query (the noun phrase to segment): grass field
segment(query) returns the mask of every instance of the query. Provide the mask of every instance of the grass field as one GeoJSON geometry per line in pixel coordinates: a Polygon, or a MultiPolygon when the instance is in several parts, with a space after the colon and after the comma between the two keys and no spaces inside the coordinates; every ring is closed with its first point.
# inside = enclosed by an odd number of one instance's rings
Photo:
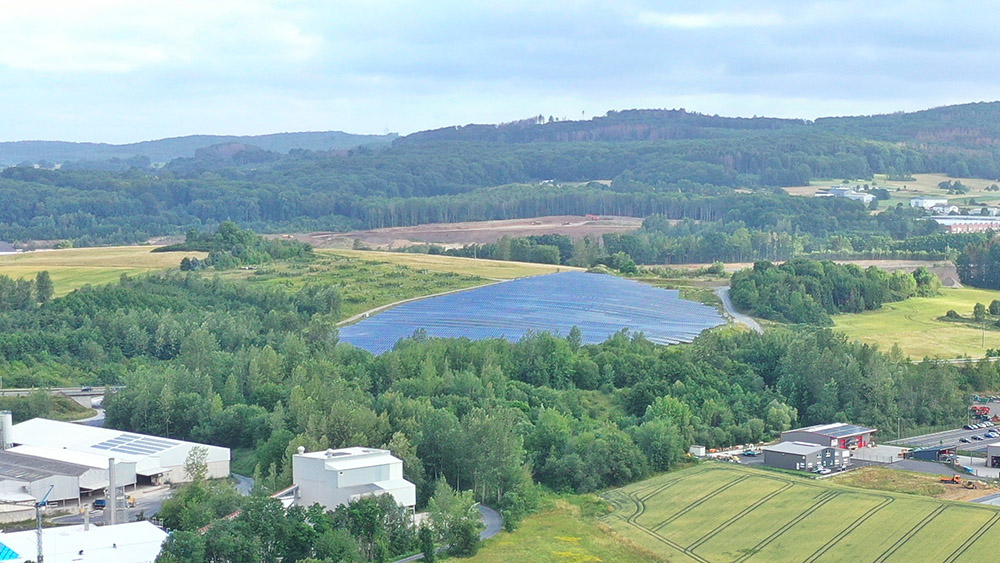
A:
{"type": "Polygon", "coordinates": [[[855,314],[835,315],[833,319],[837,328],[852,338],[869,343],[878,343],[883,350],[889,350],[896,343],[905,354],[915,359],[926,357],[952,358],[960,356],[983,357],[987,348],[1000,348],[1000,330],[988,328],[985,332],[985,348],[983,344],[983,329],[962,323],[956,323],[937,320],[949,310],[954,310],[965,317],[971,317],[974,305],[978,302],[988,306],[991,301],[1000,298],[1000,291],[985,290],[969,288],[942,289],[942,295],[930,298],[913,298],[900,302],[886,304],[879,310],[855,314]]]}
{"type": "Polygon", "coordinates": [[[340,318],[345,319],[362,312],[401,300],[487,284],[489,280],[479,277],[456,272],[457,268],[451,270],[414,267],[380,260],[381,256],[394,256],[390,253],[372,252],[349,256],[334,252],[323,251],[312,263],[280,262],[259,267],[255,270],[230,270],[220,273],[221,277],[228,279],[242,279],[254,284],[265,284],[295,291],[308,283],[332,284],[339,287],[342,299],[340,318]]]}
{"type": "Polygon", "coordinates": [[[992,560],[1000,533],[1000,511],[990,506],[939,500],[912,495],[862,490],[768,471],[713,463],[664,475],[603,494],[616,510],[604,519],[611,529],[667,561],[731,562],[754,561],[965,561],[992,560]]]}
{"type": "Polygon", "coordinates": [[[56,296],[61,296],[85,285],[98,285],[116,281],[123,273],[129,275],[161,270],[178,266],[183,256],[197,256],[203,258],[206,253],[152,253],[153,246],[131,246],[127,247],[105,247],[42,251],[0,256],[0,274],[15,278],[34,277],[39,271],[48,270],[53,280],[56,296]]]}
{"type": "Polygon", "coordinates": [[[579,268],[564,266],[455,257],[423,254],[348,250],[324,250],[316,250],[321,254],[328,254],[352,258],[388,263],[437,272],[453,273],[497,280],[518,278],[562,271],[579,270],[579,268]]]}
{"type": "Polygon", "coordinates": [[[544,562],[557,563],[592,563],[600,562],[633,563],[647,562],[656,559],[655,554],[643,550],[597,522],[585,497],[577,497],[571,500],[556,500],[553,507],[528,517],[515,533],[504,532],[485,543],[479,554],[469,560],[478,563],[544,562]]]}
{"type": "MultiPolygon", "coordinates": [[[[970,198],[978,202],[984,202],[994,205],[1000,204],[1000,192],[988,192],[984,190],[996,181],[971,178],[960,178],[961,183],[970,188],[969,193],[959,196],[948,196],[947,191],[937,187],[940,182],[957,180],[942,174],[914,174],[914,181],[888,181],[885,175],[876,174],[873,180],[877,186],[890,190],[891,200],[879,202],[879,210],[901,203],[907,207],[911,198],[928,196],[938,198],[947,198],[952,205],[966,205],[970,198]]],[[[784,188],[791,195],[811,196],[819,190],[826,189],[833,185],[840,185],[842,179],[813,180],[810,185],[784,188]]],[[[869,184],[873,181],[855,180],[850,183],[851,186],[869,184]]]]}

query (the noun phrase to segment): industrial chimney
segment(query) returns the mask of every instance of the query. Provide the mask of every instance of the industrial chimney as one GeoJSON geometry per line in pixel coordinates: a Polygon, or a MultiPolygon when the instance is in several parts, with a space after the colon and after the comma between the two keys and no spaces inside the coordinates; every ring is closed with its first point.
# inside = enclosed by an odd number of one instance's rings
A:
{"type": "Polygon", "coordinates": [[[0,449],[7,450],[13,446],[13,429],[12,431],[13,421],[11,411],[5,410],[0,411],[0,449]]]}

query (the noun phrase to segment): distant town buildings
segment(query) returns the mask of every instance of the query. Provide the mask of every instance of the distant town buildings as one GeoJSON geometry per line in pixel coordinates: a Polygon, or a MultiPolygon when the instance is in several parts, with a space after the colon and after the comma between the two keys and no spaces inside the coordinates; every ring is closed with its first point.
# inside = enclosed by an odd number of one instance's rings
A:
{"type": "Polygon", "coordinates": [[[874,195],[866,193],[856,192],[850,187],[844,186],[834,186],[824,191],[819,191],[813,195],[816,197],[828,197],[843,198],[860,201],[866,204],[870,204],[875,199],[874,195]]]}
{"type": "Polygon", "coordinates": [[[936,198],[919,197],[910,199],[910,208],[921,208],[927,210],[937,207],[944,207],[948,205],[948,200],[945,198],[936,198]]]}
{"type": "Polygon", "coordinates": [[[972,233],[994,231],[1000,231],[1000,217],[976,215],[949,215],[945,216],[933,216],[929,218],[941,225],[950,233],[972,233]]]}
{"type": "Polygon", "coordinates": [[[329,510],[366,496],[388,494],[392,496],[400,506],[412,508],[416,503],[415,485],[403,478],[403,463],[387,450],[357,447],[337,449],[306,453],[302,447],[292,460],[295,504],[307,506],[317,503],[329,510]]]}

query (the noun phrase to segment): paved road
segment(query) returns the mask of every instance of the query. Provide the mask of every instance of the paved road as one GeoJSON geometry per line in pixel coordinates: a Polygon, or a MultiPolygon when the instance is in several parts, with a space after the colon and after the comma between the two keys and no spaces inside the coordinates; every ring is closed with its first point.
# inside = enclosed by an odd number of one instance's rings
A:
{"type": "MultiPolygon", "coordinates": [[[[486,527],[480,534],[480,540],[490,539],[501,531],[503,523],[502,518],[499,513],[492,509],[483,505],[479,505],[479,510],[486,527]]],[[[403,559],[397,560],[396,563],[408,563],[414,561],[418,561],[423,559],[423,554],[421,553],[403,559]]],[[[447,545],[437,549],[438,552],[442,552],[447,549],[447,545]]]]}
{"type": "Polygon", "coordinates": [[[235,474],[231,474],[231,476],[235,482],[235,487],[238,493],[244,496],[249,496],[252,492],[254,485],[254,479],[241,475],[235,474]]]}
{"type": "Polygon", "coordinates": [[[763,329],[759,323],[751,317],[737,312],[733,306],[729,296],[730,286],[716,288],[715,292],[722,302],[727,314],[736,322],[744,325],[758,333],[763,333],[763,329]]]}
{"type": "Polygon", "coordinates": [[[97,427],[103,427],[105,422],[106,414],[103,408],[94,407],[96,412],[94,416],[87,418],[74,421],[72,422],[79,424],[97,427]]]}
{"type": "MultiPolygon", "coordinates": [[[[1000,443],[1000,438],[987,438],[983,436],[985,432],[992,430],[1000,432],[1000,426],[986,429],[966,430],[961,428],[892,441],[888,444],[908,446],[917,448],[942,445],[947,446],[957,446],[960,450],[973,452],[985,451],[989,444],[1000,443]],[[970,443],[963,443],[958,440],[962,438],[970,439],[970,443]],[[983,440],[971,440],[971,436],[981,436],[983,440]]],[[[994,408],[993,412],[998,412],[994,408]]]]}

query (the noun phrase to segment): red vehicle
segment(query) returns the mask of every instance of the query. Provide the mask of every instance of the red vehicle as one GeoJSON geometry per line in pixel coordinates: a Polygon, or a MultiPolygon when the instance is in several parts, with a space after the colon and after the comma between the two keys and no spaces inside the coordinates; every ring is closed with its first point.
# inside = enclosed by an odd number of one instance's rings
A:
{"type": "Polygon", "coordinates": [[[600,217],[596,215],[590,214],[588,214],[584,216],[588,220],[597,221],[595,220],[600,220],[600,217]]]}
{"type": "Polygon", "coordinates": [[[984,406],[972,406],[971,409],[973,414],[986,415],[990,415],[990,407],[984,406]]]}

